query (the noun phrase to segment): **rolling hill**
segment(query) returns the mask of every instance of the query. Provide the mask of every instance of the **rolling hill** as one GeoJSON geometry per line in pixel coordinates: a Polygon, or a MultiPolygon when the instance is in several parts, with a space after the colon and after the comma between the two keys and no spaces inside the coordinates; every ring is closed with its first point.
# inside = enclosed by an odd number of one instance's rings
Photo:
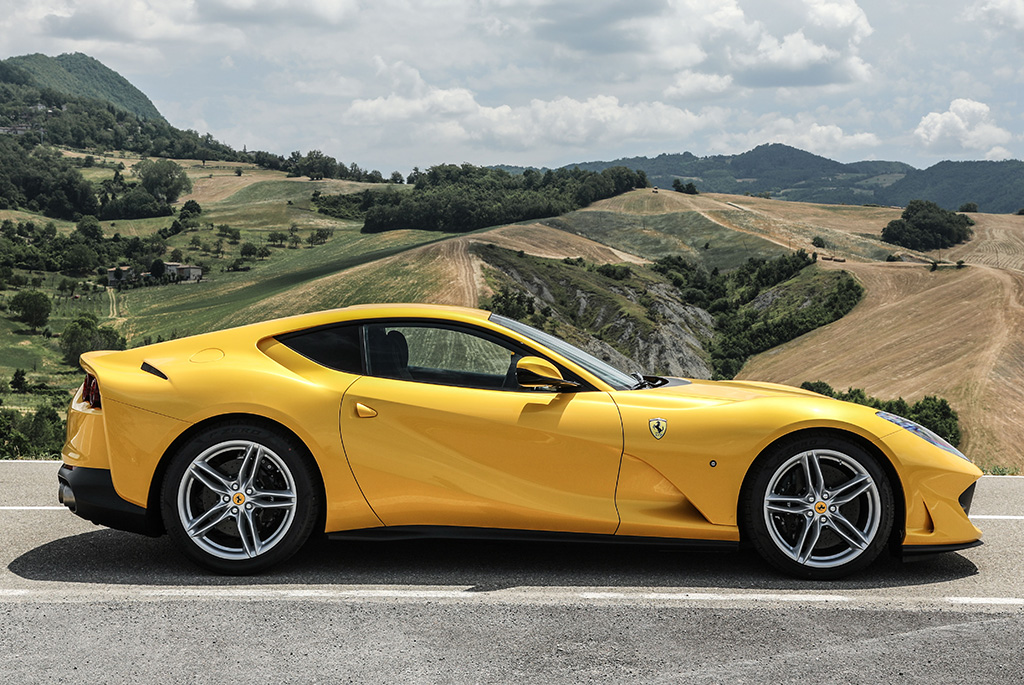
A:
{"type": "MultiPolygon", "coordinates": [[[[801,202],[864,205],[871,204],[903,206],[911,199],[928,199],[953,212],[964,203],[975,201],[984,212],[1011,214],[1024,206],[1024,162],[1016,160],[959,162],[941,162],[921,171],[899,161],[866,161],[844,164],[782,144],[763,144],[742,154],[699,157],[689,152],[578,163],[567,165],[593,171],[621,165],[644,171],[652,185],[670,189],[675,181],[694,182],[701,193],[768,194],[773,198],[801,202]]],[[[501,167],[520,172],[521,167],[501,167]]]]}
{"type": "Polygon", "coordinates": [[[21,80],[22,84],[48,89],[70,96],[96,99],[112,104],[143,119],[165,121],[149,98],[126,79],[97,60],[82,53],[63,54],[53,58],[37,53],[9,58],[1,63],[9,69],[13,68],[29,78],[21,80]]]}

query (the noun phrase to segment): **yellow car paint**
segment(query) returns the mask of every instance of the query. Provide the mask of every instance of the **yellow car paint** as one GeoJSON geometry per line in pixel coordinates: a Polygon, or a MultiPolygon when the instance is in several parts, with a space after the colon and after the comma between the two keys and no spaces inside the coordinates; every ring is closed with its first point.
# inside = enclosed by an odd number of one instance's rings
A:
{"type": "Polygon", "coordinates": [[[871,409],[772,384],[697,381],[641,390],[616,390],[575,363],[488,319],[489,312],[455,307],[419,305],[371,305],[297,316],[118,352],[93,352],[82,355],[82,366],[98,379],[103,408],[91,409],[77,394],[69,409],[68,437],[63,454],[65,464],[109,469],[117,494],[140,507],[153,507],[154,481],[178,444],[195,426],[232,416],[256,416],[278,424],[297,436],[315,459],[326,497],[326,532],[398,525],[443,525],[738,541],[737,509],[744,480],[754,462],[773,442],[804,429],[828,429],[856,437],[886,460],[895,476],[894,491],[904,504],[906,545],[943,545],[977,540],[982,533],[969,521],[956,498],[982,474],[978,468],[877,416],[871,409]],[[274,336],[328,324],[375,319],[444,320],[493,332],[534,350],[536,355],[584,379],[593,389],[580,393],[483,390],[356,375],[325,368],[279,343],[274,336]],[[651,418],[667,420],[667,432],[659,441],[649,429],[651,418]],[[145,363],[160,371],[166,379],[139,369],[145,363]]]}

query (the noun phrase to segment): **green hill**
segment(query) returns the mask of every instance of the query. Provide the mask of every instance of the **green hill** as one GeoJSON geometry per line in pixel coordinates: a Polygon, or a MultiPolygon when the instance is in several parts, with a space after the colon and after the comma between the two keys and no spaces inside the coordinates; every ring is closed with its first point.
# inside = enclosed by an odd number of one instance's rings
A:
{"type": "MultiPolygon", "coordinates": [[[[965,202],[975,202],[983,212],[1012,213],[1024,206],[1024,161],[998,161],[941,162],[923,171],[897,161],[866,161],[844,164],[778,143],[762,145],[741,154],[699,157],[689,152],[570,164],[585,170],[598,171],[617,166],[643,171],[651,183],[662,188],[672,188],[674,181],[693,182],[700,192],[760,195],[791,201],[833,204],[874,204],[904,206],[912,199],[929,200],[948,210],[955,211],[965,202]]],[[[508,171],[522,173],[523,167],[499,166],[508,171]]]]}
{"type": "Polygon", "coordinates": [[[1017,160],[1000,161],[967,161],[961,162],[945,161],[923,170],[913,170],[888,187],[877,191],[878,200],[883,204],[903,206],[915,199],[929,200],[950,211],[955,211],[964,203],[973,202],[977,204],[980,211],[991,213],[1013,213],[1024,206],[1024,162],[1017,160]]]}
{"type": "MultiPolygon", "coordinates": [[[[48,89],[70,96],[97,99],[114,105],[143,119],[165,121],[149,98],[126,79],[97,60],[82,53],[63,54],[53,58],[37,53],[30,55],[12,57],[2,63],[13,67],[29,77],[29,83],[22,84],[48,89]]],[[[4,74],[0,71],[0,81],[4,74]]]]}

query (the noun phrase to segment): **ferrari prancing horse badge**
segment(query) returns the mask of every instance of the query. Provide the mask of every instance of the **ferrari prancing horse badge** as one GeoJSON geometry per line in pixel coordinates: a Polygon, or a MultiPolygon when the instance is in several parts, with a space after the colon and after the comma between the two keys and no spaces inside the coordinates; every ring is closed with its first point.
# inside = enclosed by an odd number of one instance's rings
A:
{"type": "Polygon", "coordinates": [[[667,420],[660,418],[654,418],[649,420],[649,425],[650,431],[654,438],[659,440],[663,438],[667,430],[667,420]]]}

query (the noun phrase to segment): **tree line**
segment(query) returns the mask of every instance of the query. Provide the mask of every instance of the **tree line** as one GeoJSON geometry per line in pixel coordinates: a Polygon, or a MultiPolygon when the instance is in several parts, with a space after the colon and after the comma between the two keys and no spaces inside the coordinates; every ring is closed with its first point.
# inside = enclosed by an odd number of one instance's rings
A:
{"type": "Polygon", "coordinates": [[[927,396],[912,404],[905,401],[902,397],[895,400],[883,400],[867,395],[863,389],[851,388],[844,392],[834,390],[829,384],[819,381],[801,383],[801,388],[837,399],[856,403],[907,418],[931,430],[955,447],[960,445],[962,436],[957,412],[951,407],[946,399],[935,396],[927,396]]]}
{"type": "Polygon", "coordinates": [[[414,169],[408,180],[414,187],[412,192],[389,189],[344,195],[316,195],[313,202],[321,212],[339,218],[364,220],[364,232],[370,233],[401,229],[417,229],[451,231],[468,231],[490,226],[560,215],[638,187],[647,187],[646,175],[623,167],[610,168],[600,172],[585,171],[577,168],[543,172],[529,168],[519,176],[503,170],[466,164],[458,165],[445,164],[431,167],[424,172],[414,169]]]}

